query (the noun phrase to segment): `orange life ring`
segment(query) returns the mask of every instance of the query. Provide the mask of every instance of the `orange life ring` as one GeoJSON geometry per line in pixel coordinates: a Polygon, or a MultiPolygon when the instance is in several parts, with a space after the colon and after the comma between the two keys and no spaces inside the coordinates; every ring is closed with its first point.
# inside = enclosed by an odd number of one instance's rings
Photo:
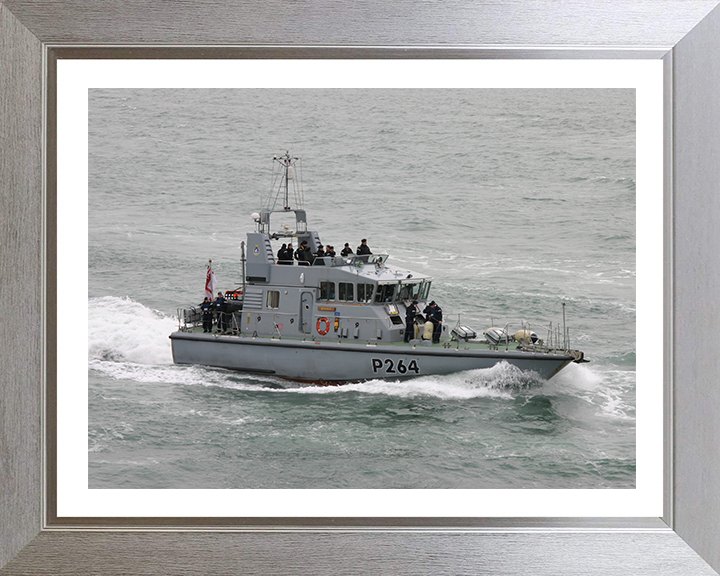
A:
{"type": "Polygon", "coordinates": [[[318,320],[317,324],[316,329],[317,327],[317,332],[321,335],[325,335],[329,332],[330,328],[330,324],[329,320],[325,317],[322,317],[318,320]],[[323,324],[324,322],[324,328],[321,328],[321,324],[323,324]]]}

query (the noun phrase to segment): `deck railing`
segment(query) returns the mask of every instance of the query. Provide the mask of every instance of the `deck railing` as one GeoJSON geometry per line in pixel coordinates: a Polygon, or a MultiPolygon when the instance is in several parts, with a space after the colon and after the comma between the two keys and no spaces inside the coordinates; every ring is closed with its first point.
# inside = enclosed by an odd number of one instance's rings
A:
{"type": "Polygon", "coordinates": [[[287,266],[293,265],[302,266],[326,266],[335,267],[352,265],[358,267],[360,267],[366,264],[383,265],[387,260],[389,256],[386,254],[371,254],[367,255],[350,255],[346,257],[338,256],[331,256],[317,257],[313,255],[314,259],[312,265],[310,262],[293,260],[276,260],[276,264],[287,266]]]}

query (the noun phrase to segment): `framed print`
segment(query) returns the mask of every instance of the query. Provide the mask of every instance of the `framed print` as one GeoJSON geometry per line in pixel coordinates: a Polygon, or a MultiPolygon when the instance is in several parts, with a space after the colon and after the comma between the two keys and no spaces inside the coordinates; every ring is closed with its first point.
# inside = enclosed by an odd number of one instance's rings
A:
{"type": "MultiPolygon", "coordinates": [[[[157,516],[193,516],[184,506],[201,501],[205,515],[251,520],[260,517],[401,517],[604,516],[653,517],[662,515],[662,350],[638,341],[639,379],[635,386],[635,315],[646,332],[662,333],[662,277],[662,61],[412,61],[402,60],[203,61],[192,63],[62,60],[58,62],[58,325],[89,330],[58,342],[58,519],[157,516]],[[381,267],[323,257],[311,266],[269,264],[269,283],[248,271],[246,289],[238,279],[237,229],[258,207],[256,191],[266,188],[266,174],[260,152],[291,141],[296,176],[278,187],[284,204],[302,201],[289,186],[304,186],[303,221],[330,246],[334,234],[360,229],[384,260],[381,267]],[[563,290],[575,340],[593,351],[592,362],[571,363],[547,383],[521,372],[516,344],[496,347],[496,366],[458,370],[456,357],[469,362],[477,339],[452,340],[448,333],[460,322],[479,331],[499,308],[555,308],[556,319],[563,314],[556,290],[563,290]],[[191,322],[176,333],[178,300],[194,301],[197,258],[191,255],[207,236],[217,290],[270,290],[277,301],[250,316],[238,310],[204,339],[213,347],[261,341],[266,314],[273,314],[268,343],[279,348],[258,369],[226,371],[183,365],[182,348],[173,339],[209,333],[191,322]],[[379,287],[364,308],[354,297],[358,272],[372,284],[381,272],[395,281],[397,265],[423,311],[440,301],[447,329],[435,346],[401,341],[407,323],[395,323],[379,338],[367,334],[364,314],[381,309],[379,287]],[[332,282],[327,294],[316,295],[319,314],[302,334],[293,289],[307,292],[319,282],[332,282]],[[314,359],[328,345],[327,361],[300,376],[281,378],[284,354],[293,355],[293,369],[303,369],[303,349],[314,359]],[[75,284],[87,273],[90,299],[87,320],[76,310],[75,284]],[[338,370],[345,385],[317,386],[323,369],[338,370]],[[173,433],[179,451],[147,439],[173,433]],[[173,157],[216,159],[180,169],[173,157]],[[189,445],[184,422],[192,421],[197,435],[189,445]],[[526,167],[521,178],[509,175],[503,166],[526,167]],[[533,282],[525,297],[508,286],[533,282]],[[133,159],[132,173],[113,164],[133,159]],[[89,362],[77,341],[88,341],[89,362]],[[653,216],[636,224],[635,212],[653,216]],[[439,191],[455,198],[439,204],[439,191]],[[455,299],[453,284],[468,294],[455,299]],[[206,176],[217,179],[208,195],[206,176]],[[635,305],[635,285],[645,297],[635,305]],[[489,219],[476,226],[485,206],[489,219]],[[172,240],[163,248],[163,229],[172,240]],[[161,216],[147,205],[163,206],[161,216]]],[[[285,208],[271,213],[269,245],[274,256],[284,240],[300,244],[300,233],[275,238],[274,219],[287,216],[285,208]]],[[[525,324],[543,332],[542,342],[560,339],[526,317],[525,324]]],[[[410,302],[393,298],[404,319],[410,302]]],[[[247,258],[257,240],[247,237],[247,258]]]]}
{"type": "MultiPolygon", "coordinates": [[[[316,2],[302,11],[265,4],[250,6],[232,2],[203,11],[186,6],[169,11],[162,3],[135,5],[76,3],[58,6],[7,0],[0,4],[2,135],[2,291],[9,315],[3,326],[1,428],[0,573],[335,573],[340,572],[524,574],[530,561],[537,574],[714,574],[720,567],[720,511],[717,482],[720,470],[716,447],[720,393],[713,383],[718,371],[711,336],[718,312],[714,296],[720,276],[714,253],[717,235],[714,219],[720,116],[718,100],[720,13],[716,2],[611,3],[601,9],[584,4],[475,3],[456,7],[398,5],[395,12],[380,4],[360,13],[351,5],[332,13],[316,2]],[[635,329],[663,385],[663,425],[649,429],[657,445],[662,436],[661,491],[656,492],[653,508],[637,508],[629,501],[617,512],[572,513],[549,506],[534,513],[529,490],[515,497],[528,503],[513,515],[488,515],[449,498],[428,509],[422,484],[407,486],[406,505],[383,515],[376,506],[343,510],[330,494],[316,515],[282,498],[278,510],[263,517],[264,503],[244,518],[217,491],[192,511],[175,502],[176,513],[159,513],[152,502],[133,508],[103,508],[99,501],[77,514],[63,511],[77,499],[65,492],[62,447],[69,433],[62,363],[75,352],[60,335],[68,320],[58,293],[67,276],[86,282],[58,242],[69,227],[84,231],[84,199],[69,212],[58,187],[72,168],[63,134],[62,66],[82,61],[107,62],[106,72],[125,59],[136,66],[151,61],[201,63],[189,76],[196,79],[215,61],[296,62],[299,69],[314,61],[387,64],[409,61],[439,77],[459,61],[516,61],[541,68],[547,60],[588,62],[589,71],[601,60],[614,60],[620,69],[636,60],[656,66],[662,84],[664,128],[651,138],[662,152],[663,175],[651,170],[664,192],[659,211],[638,203],[638,223],[645,216],[663,234],[650,237],[663,256],[660,274],[638,299],[647,299],[653,289],[664,297],[635,329]]],[[[119,98],[143,98],[139,93],[102,92],[100,68],[92,85],[81,90],[93,113],[119,98]]],[[[112,474],[85,476],[91,488],[115,488],[112,474]]],[[[97,443],[105,440],[91,422],[80,431],[97,443]]],[[[627,93],[610,93],[623,118],[627,93]]],[[[97,128],[94,115],[88,124],[90,143],[97,128]]],[[[312,502],[310,491],[291,496],[312,502]]],[[[288,94],[272,94],[280,105],[288,94]]],[[[648,260],[638,252],[639,268],[648,260]]],[[[85,285],[78,288],[84,306],[85,285]]],[[[412,410],[394,417],[413,417],[412,410]]]]}

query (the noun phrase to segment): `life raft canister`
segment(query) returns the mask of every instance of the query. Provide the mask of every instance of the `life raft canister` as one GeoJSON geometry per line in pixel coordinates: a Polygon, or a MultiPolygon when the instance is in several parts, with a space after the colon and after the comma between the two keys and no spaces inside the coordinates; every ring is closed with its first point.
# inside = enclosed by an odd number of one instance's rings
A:
{"type": "Polygon", "coordinates": [[[316,326],[317,332],[321,335],[325,335],[329,332],[330,328],[330,324],[329,320],[325,317],[321,317],[318,321],[316,326]]]}
{"type": "Polygon", "coordinates": [[[429,320],[425,323],[422,338],[425,340],[431,340],[433,335],[434,328],[434,324],[430,321],[429,320]]]}
{"type": "Polygon", "coordinates": [[[518,330],[514,335],[514,339],[519,343],[528,345],[533,344],[537,342],[538,338],[537,334],[529,330],[518,330]]]}

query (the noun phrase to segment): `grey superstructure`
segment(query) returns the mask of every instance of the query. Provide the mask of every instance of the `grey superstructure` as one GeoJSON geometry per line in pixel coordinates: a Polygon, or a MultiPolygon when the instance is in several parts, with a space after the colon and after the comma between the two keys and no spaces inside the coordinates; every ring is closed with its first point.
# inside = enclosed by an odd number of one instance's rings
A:
{"type": "Polygon", "coordinates": [[[304,241],[313,255],[321,244],[319,233],[307,229],[306,213],[302,208],[302,193],[294,173],[297,159],[286,154],[273,160],[280,167],[278,188],[262,211],[253,215],[257,230],[247,234],[247,250],[243,249],[243,289],[226,293],[227,301],[212,333],[202,332],[201,311],[197,307],[179,310],[180,329],[170,335],[174,361],[178,364],[198,364],[273,375],[289,379],[321,383],[353,382],[381,378],[398,379],[428,374],[443,374],[488,367],[503,361],[548,379],[571,362],[584,362],[583,352],[567,349],[565,327],[553,346],[547,345],[528,329],[510,335],[507,329],[487,330],[483,339],[478,339],[474,331],[459,325],[450,330],[442,323],[442,336],[439,343],[423,339],[423,312],[430,301],[429,295],[432,277],[387,265],[387,254],[311,257],[306,261],[293,260],[281,262],[275,258],[270,240],[288,237],[298,246],[304,241]],[[270,215],[278,212],[295,214],[295,228],[271,232],[270,215]],[[418,315],[409,327],[412,332],[409,342],[405,342],[406,310],[416,300],[418,315]],[[295,198],[296,209],[290,206],[291,187],[295,198]]]}

